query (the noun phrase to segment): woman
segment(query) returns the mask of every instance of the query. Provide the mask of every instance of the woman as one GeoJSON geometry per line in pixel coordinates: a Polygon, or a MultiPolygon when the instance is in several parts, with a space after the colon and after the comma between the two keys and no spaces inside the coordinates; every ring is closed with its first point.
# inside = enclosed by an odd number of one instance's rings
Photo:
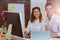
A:
{"type": "Polygon", "coordinates": [[[31,31],[41,31],[42,27],[42,16],[41,9],[38,7],[34,7],[32,10],[31,17],[28,23],[27,30],[25,32],[25,36],[28,37],[30,36],[28,36],[30,32],[31,31]]]}

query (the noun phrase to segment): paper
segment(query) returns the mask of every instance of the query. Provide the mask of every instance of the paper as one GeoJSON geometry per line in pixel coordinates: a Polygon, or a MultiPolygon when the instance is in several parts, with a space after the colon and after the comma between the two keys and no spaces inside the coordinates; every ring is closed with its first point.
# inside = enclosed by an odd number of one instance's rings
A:
{"type": "Polygon", "coordinates": [[[6,35],[6,39],[10,40],[11,36],[12,26],[12,24],[9,24],[8,30],[6,35]]]}
{"type": "Polygon", "coordinates": [[[15,6],[14,5],[12,6],[8,6],[8,10],[10,10],[14,11],[15,10],[15,6]]]}

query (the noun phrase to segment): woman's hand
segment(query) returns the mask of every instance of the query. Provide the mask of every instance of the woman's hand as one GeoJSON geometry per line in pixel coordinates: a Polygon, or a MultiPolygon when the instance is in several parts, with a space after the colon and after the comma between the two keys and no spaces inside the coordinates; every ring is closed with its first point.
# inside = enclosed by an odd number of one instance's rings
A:
{"type": "Polygon", "coordinates": [[[26,38],[29,38],[29,35],[27,34],[29,34],[26,30],[24,33],[26,38]]]}

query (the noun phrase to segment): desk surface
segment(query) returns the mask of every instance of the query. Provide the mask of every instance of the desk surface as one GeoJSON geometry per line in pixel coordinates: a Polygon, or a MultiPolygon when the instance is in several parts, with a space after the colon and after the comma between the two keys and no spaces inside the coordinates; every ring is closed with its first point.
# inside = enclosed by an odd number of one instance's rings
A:
{"type": "MultiPolygon", "coordinates": [[[[29,40],[31,39],[23,38],[19,37],[14,35],[11,35],[11,40],[29,40]]],[[[49,40],[60,40],[60,38],[52,38],[49,40]]],[[[7,40],[5,35],[3,35],[2,38],[2,40],[7,40]]]]}

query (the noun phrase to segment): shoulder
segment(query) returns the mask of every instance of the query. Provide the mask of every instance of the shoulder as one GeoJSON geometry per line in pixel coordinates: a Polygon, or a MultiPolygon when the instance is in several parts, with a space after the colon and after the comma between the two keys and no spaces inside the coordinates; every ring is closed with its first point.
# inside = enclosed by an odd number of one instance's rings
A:
{"type": "Polygon", "coordinates": [[[59,22],[60,22],[60,16],[56,14],[55,15],[55,20],[59,22]]]}
{"type": "Polygon", "coordinates": [[[31,24],[31,21],[29,19],[28,24],[31,24]]]}
{"type": "Polygon", "coordinates": [[[29,19],[27,27],[30,27],[31,23],[31,21],[29,19]]]}
{"type": "Polygon", "coordinates": [[[46,20],[42,20],[41,23],[42,23],[46,20]]]}
{"type": "Polygon", "coordinates": [[[54,14],[54,16],[52,20],[55,22],[53,23],[60,24],[60,16],[56,14],[54,14]]]}

